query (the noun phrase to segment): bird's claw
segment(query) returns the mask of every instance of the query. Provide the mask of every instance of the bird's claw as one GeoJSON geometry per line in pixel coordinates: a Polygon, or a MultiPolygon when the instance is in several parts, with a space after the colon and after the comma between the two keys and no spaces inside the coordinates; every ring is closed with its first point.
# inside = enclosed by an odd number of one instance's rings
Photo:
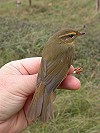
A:
{"type": "Polygon", "coordinates": [[[77,67],[79,68],[75,68],[73,73],[78,74],[83,71],[83,68],[81,67],[77,67]]]}

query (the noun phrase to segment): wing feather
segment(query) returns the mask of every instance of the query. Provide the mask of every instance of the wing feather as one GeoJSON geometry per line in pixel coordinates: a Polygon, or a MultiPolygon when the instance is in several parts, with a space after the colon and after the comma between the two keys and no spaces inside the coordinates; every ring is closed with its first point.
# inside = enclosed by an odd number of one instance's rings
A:
{"type": "Polygon", "coordinates": [[[37,84],[41,83],[39,82],[42,81],[45,86],[45,88],[48,94],[52,92],[56,87],[57,89],[57,85],[58,87],[59,85],[65,77],[72,62],[73,49],[69,49],[66,51],[67,52],[60,55],[53,60],[51,59],[52,60],[47,60],[44,58],[42,58],[40,71],[38,75],[37,84]]]}

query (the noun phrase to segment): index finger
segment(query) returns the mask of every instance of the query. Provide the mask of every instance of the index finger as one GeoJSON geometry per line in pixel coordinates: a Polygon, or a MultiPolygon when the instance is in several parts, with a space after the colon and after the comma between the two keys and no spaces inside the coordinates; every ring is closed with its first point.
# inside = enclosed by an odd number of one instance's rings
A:
{"type": "Polygon", "coordinates": [[[41,57],[35,57],[31,58],[28,58],[20,60],[20,62],[28,72],[30,75],[38,73],[40,66],[41,61],[41,57]]]}
{"type": "Polygon", "coordinates": [[[30,75],[37,74],[39,70],[41,61],[41,57],[32,57],[34,58],[29,58],[13,61],[12,61],[8,63],[3,66],[2,66],[0,70],[1,70],[0,73],[1,74],[15,74],[19,75],[17,74],[26,75],[30,75]]]}

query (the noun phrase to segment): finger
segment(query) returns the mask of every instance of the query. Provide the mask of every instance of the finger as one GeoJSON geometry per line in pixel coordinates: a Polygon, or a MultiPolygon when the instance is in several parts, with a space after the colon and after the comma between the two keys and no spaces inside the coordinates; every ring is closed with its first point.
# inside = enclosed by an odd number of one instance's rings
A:
{"type": "Polygon", "coordinates": [[[79,80],[79,79],[76,78],[76,77],[69,75],[63,80],[63,81],[59,87],[60,88],[62,88],[70,90],[76,90],[80,88],[81,84],[79,80]]]}
{"type": "Polygon", "coordinates": [[[41,57],[36,57],[32,58],[28,58],[20,60],[12,61],[4,65],[0,70],[1,70],[0,73],[1,74],[6,74],[17,75],[21,74],[19,75],[32,75],[38,73],[40,66],[41,61],[41,57]]]}
{"type": "Polygon", "coordinates": [[[67,75],[69,75],[73,73],[75,69],[72,65],[70,67],[67,75]]]}
{"type": "Polygon", "coordinates": [[[29,73],[30,74],[34,74],[38,73],[40,66],[41,61],[41,57],[34,57],[32,58],[28,58],[20,60],[21,63],[24,67],[29,73]]]}
{"type": "Polygon", "coordinates": [[[17,95],[18,94],[23,96],[27,96],[33,93],[34,93],[34,92],[36,88],[36,84],[37,74],[33,74],[35,75],[3,75],[5,76],[0,75],[0,80],[2,84],[1,83],[1,87],[4,86],[5,86],[5,90],[6,90],[12,93],[13,94],[17,95]]]}

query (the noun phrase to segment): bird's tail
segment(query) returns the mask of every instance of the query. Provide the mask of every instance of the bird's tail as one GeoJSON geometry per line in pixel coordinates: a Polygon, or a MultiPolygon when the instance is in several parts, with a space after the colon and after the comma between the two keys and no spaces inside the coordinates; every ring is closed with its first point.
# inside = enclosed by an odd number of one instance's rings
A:
{"type": "Polygon", "coordinates": [[[29,109],[27,116],[29,121],[33,120],[34,121],[38,118],[40,118],[41,121],[46,122],[50,119],[53,119],[53,115],[54,117],[53,113],[52,104],[54,98],[53,97],[53,93],[49,94],[49,96],[46,92],[45,87],[41,82],[38,88],[37,88],[34,95],[30,106],[29,109]]]}

